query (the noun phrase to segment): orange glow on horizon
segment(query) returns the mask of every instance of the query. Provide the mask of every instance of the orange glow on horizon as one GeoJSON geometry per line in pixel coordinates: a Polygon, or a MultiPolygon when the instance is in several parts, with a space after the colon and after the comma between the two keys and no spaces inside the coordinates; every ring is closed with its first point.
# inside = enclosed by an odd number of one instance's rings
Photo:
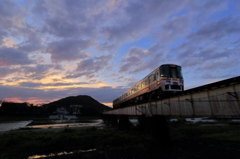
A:
{"type": "Polygon", "coordinates": [[[22,103],[26,102],[21,100],[17,97],[12,97],[10,98],[4,98],[3,101],[11,102],[22,103]]]}
{"type": "Polygon", "coordinates": [[[112,104],[113,103],[101,103],[112,108],[113,107],[112,104]]]}

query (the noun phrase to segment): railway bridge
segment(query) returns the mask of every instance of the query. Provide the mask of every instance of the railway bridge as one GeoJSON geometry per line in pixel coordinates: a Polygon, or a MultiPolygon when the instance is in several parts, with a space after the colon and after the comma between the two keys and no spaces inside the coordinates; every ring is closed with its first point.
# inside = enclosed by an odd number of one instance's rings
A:
{"type": "Polygon", "coordinates": [[[119,124],[119,126],[125,128],[129,127],[129,123],[128,116],[130,115],[139,116],[139,123],[145,123],[148,129],[152,129],[153,134],[164,133],[165,139],[168,132],[164,132],[167,128],[167,118],[172,117],[209,117],[219,119],[240,118],[240,76],[236,77],[220,81],[208,84],[194,88],[181,92],[168,94],[166,95],[160,96],[154,100],[150,100],[145,103],[137,104],[104,112],[105,118],[106,123],[113,125],[119,124]],[[160,125],[159,127],[156,125],[160,125]]]}

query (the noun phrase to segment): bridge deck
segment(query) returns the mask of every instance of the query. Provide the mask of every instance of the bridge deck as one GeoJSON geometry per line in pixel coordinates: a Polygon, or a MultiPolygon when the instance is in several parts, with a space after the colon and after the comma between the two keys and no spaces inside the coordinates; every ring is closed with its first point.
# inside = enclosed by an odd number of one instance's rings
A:
{"type": "Polygon", "coordinates": [[[183,92],[172,94],[165,96],[158,100],[145,103],[141,104],[137,104],[132,106],[112,110],[104,113],[104,114],[121,115],[144,115],[148,116],[157,115],[178,116],[183,117],[202,117],[229,118],[240,118],[240,76],[205,85],[191,89],[187,90],[183,92]]]}

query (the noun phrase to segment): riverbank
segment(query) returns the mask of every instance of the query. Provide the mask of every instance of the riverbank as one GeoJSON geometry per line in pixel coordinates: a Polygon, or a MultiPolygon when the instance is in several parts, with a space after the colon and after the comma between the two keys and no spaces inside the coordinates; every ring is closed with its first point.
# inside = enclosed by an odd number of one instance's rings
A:
{"type": "Polygon", "coordinates": [[[8,131],[19,131],[17,130],[25,131],[29,130],[34,131],[57,131],[62,130],[66,128],[73,129],[84,129],[93,127],[100,128],[104,128],[106,124],[103,124],[103,120],[100,117],[96,116],[92,116],[88,117],[84,116],[79,117],[76,119],[60,119],[62,120],[56,119],[52,119],[47,116],[36,116],[38,117],[25,116],[15,117],[17,116],[11,117],[12,116],[8,117],[1,117],[0,120],[0,135],[1,133],[5,133],[8,131]]]}
{"type": "Polygon", "coordinates": [[[75,129],[65,128],[61,130],[52,129],[51,131],[35,131],[27,130],[11,131],[0,135],[0,158],[27,158],[30,156],[55,154],[62,153],[62,155],[47,157],[50,158],[105,158],[110,158],[114,159],[121,158],[149,159],[158,158],[230,158],[239,158],[240,150],[240,125],[229,124],[210,126],[206,126],[202,123],[193,124],[186,122],[184,123],[171,123],[169,125],[172,141],[170,144],[157,143],[150,139],[145,135],[144,130],[139,130],[137,126],[128,131],[120,131],[117,129],[111,128],[99,129],[95,128],[79,129],[75,129]],[[78,150],[93,150],[84,152],[78,150]],[[68,152],[63,155],[63,152],[68,152]]]}

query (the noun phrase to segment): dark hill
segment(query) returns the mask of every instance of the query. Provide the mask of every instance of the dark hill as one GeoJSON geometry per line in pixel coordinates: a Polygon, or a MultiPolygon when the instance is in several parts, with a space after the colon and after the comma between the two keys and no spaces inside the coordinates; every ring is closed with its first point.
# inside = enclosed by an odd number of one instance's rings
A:
{"type": "Polygon", "coordinates": [[[44,105],[44,107],[47,107],[49,112],[52,113],[56,110],[56,108],[62,107],[66,108],[71,114],[71,110],[70,106],[73,105],[80,105],[84,106],[81,109],[81,114],[86,115],[96,115],[101,114],[105,111],[112,109],[112,108],[100,103],[96,100],[89,96],[85,95],[80,95],[78,96],[72,96],[60,99],[60,100],[52,102],[48,104],[44,105]]]}

